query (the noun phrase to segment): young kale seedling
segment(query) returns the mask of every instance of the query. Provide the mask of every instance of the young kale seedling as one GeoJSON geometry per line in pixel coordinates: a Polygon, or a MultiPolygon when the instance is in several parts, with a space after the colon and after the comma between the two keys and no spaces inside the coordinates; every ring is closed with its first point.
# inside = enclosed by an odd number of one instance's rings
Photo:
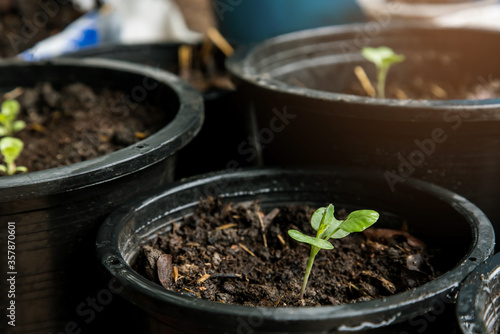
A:
{"type": "Polygon", "coordinates": [[[12,136],[16,132],[24,129],[26,125],[24,121],[16,120],[20,110],[20,104],[15,100],[10,99],[3,102],[1,106],[0,117],[0,137],[5,136],[12,136]]]}
{"type": "Polygon", "coordinates": [[[24,144],[20,139],[11,137],[5,137],[0,140],[0,152],[3,156],[3,158],[5,165],[0,164],[0,171],[5,173],[8,175],[13,175],[19,172],[27,172],[27,168],[23,166],[16,166],[15,161],[23,150],[24,144]]]}
{"type": "Polygon", "coordinates": [[[387,74],[391,66],[396,63],[403,62],[405,59],[404,55],[397,54],[389,47],[382,46],[377,48],[368,47],[364,47],[361,51],[362,55],[368,60],[374,63],[377,69],[377,96],[380,98],[385,98],[385,89],[387,74]]]}
{"type": "Polygon", "coordinates": [[[311,225],[317,232],[316,237],[308,236],[296,230],[289,230],[288,233],[293,239],[311,245],[311,249],[303,282],[302,288],[300,292],[300,298],[302,299],[316,255],[322,249],[332,250],[335,247],[328,241],[330,238],[339,239],[345,237],[351,233],[363,231],[375,223],[378,219],[379,215],[376,211],[370,210],[360,210],[354,211],[347,216],[345,220],[337,220],[334,216],[334,207],[331,203],[328,207],[321,207],[315,211],[311,218],[311,225]]]}

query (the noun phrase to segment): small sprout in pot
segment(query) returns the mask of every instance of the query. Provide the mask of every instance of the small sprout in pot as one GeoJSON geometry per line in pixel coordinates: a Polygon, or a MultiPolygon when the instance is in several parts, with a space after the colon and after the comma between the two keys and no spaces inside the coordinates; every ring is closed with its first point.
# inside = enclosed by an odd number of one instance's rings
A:
{"type": "Polygon", "coordinates": [[[26,125],[24,121],[17,119],[20,109],[20,105],[18,101],[10,99],[3,102],[1,106],[0,117],[0,137],[5,136],[13,136],[14,133],[24,129],[26,125]]]}
{"type": "Polygon", "coordinates": [[[396,54],[391,48],[384,46],[376,48],[368,47],[364,47],[361,51],[362,55],[368,60],[373,63],[374,63],[377,69],[377,98],[385,98],[385,89],[387,74],[391,66],[396,63],[402,62],[406,59],[404,55],[396,54]]]}
{"type": "Polygon", "coordinates": [[[8,175],[13,175],[17,173],[22,173],[27,172],[27,168],[23,166],[16,166],[15,161],[23,150],[24,146],[23,142],[20,139],[11,137],[5,137],[0,140],[0,152],[3,156],[3,158],[5,165],[0,164],[0,171],[8,175]]]}
{"type": "Polygon", "coordinates": [[[380,214],[372,210],[360,210],[354,211],[347,216],[345,220],[337,220],[334,216],[334,207],[331,203],[328,207],[321,207],[315,211],[311,218],[311,225],[317,232],[316,237],[308,236],[297,230],[289,230],[288,235],[297,241],[311,245],[311,250],[300,294],[301,299],[305,291],[311,270],[316,256],[321,249],[331,250],[335,247],[328,241],[331,238],[338,239],[343,238],[354,232],[362,232],[376,222],[380,214]]]}

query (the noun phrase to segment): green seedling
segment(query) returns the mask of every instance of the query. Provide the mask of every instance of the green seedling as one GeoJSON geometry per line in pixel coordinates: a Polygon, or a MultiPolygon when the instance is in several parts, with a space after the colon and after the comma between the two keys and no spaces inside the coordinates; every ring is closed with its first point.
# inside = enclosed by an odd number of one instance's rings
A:
{"type": "Polygon", "coordinates": [[[297,241],[311,245],[310,255],[308,261],[302,287],[300,293],[300,298],[302,298],[307,285],[310,273],[316,256],[321,249],[331,250],[335,247],[328,241],[331,238],[338,239],[343,238],[354,232],[362,232],[376,222],[380,216],[376,211],[370,210],[360,210],[354,211],[347,216],[345,220],[337,220],[334,216],[334,207],[331,203],[328,207],[321,207],[315,211],[311,218],[311,224],[313,229],[317,231],[316,237],[308,236],[296,230],[288,230],[289,236],[297,241]]]}
{"type": "Polygon", "coordinates": [[[24,121],[16,120],[20,110],[20,104],[15,100],[10,99],[3,102],[1,106],[0,117],[0,136],[13,136],[14,133],[21,130],[25,128],[26,125],[24,121]]]}
{"type": "Polygon", "coordinates": [[[362,54],[366,59],[375,64],[377,71],[377,97],[381,98],[385,98],[385,89],[387,74],[391,66],[396,63],[402,62],[406,59],[404,55],[397,54],[389,47],[382,46],[377,48],[368,47],[364,47],[361,51],[362,54]]]}
{"type": "Polygon", "coordinates": [[[27,172],[27,168],[23,166],[16,166],[15,161],[23,150],[24,146],[23,142],[20,139],[11,137],[5,137],[0,140],[0,152],[3,156],[3,158],[5,165],[0,164],[0,171],[8,175],[13,175],[19,172],[22,173],[27,172]]]}

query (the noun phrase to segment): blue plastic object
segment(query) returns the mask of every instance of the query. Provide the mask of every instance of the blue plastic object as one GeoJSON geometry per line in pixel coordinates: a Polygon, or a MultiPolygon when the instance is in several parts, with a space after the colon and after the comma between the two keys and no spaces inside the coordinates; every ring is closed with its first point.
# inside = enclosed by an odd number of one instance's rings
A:
{"type": "Polygon", "coordinates": [[[258,42],[271,37],[290,32],[311,28],[357,22],[364,22],[365,18],[356,0],[236,0],[214,0],[214,7],[215,16],[218,22],[221,33],[233,44],[241,44],[258,42]]]}

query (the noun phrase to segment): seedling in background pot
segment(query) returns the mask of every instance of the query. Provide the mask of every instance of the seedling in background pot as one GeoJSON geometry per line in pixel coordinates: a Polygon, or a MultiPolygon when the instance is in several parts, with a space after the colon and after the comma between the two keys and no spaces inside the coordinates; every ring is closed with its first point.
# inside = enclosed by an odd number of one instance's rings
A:
{"type": "Polygon", "coordinates": [[[370,210],[360,210],[354,211],[347,216],[345,220],[337,220],[334,216],[334,207],[331,203],[328,207],[321,207],[315,211],[311,218],[311,224],[313,229],[317,231],[316,237],[308,236],[296,230],[288,230],[289,236],[298,241],[311,245],[310,255],[308,261],[301,291],[300,292],[300,298],[302,298],[307,285],[311,270],[316,256],[321,249],[331,250],[335,247],[328,241],[331,238],[338,239],[343,238],[354,232],[361,232],[375,223],[378,219],[379,215],[376,211],[370,210]]]}
{"type": "Polygon", "coordinates": [[[1,106],[0,117],[0,136],[12,136],[16,132],[24,129],[26,125],[24,121],[16,120],[20,110],[19,102],[15,100],[10,99],[3,102],[1,106]]]}
{"type": "Polygon", "coordinates": [[[364,47],[361,51],[362,55],[368,60],[375,64],[377,71],[377,97],[381,98],[385,98],[385,89],[387,74],[391,66],[396,63],[402,62],[406,59],[404,55],[397,54],[389,47],[382,46],[377,48],[368,47],[364,47]]]}
{"type": "Polygon", "coordinates": [[[15,161],[23,150],[24,146],[23,142],[19,139],[11,137],[5,137],[0,140],[0,152],[3,156],[3,158],[5,165],[0,164],[0,171],[8,175],[13,175],[19,172],[22,173],[27,172],[27,168],[23,166],[16,166],[15,161]]]}

